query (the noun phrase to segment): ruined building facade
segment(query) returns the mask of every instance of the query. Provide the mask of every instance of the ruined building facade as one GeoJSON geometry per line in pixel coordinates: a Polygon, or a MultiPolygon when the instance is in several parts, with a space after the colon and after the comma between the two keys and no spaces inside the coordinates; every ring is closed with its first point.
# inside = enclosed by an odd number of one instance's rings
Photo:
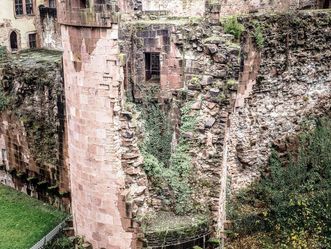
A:
{"type": "MultiPolygon", "coordinates": [[[[123,0],[57,0],[55,16],[53,2],[49,1],[40,6],[35,28],[38,32],[40,47],[63,49],[63,64],[57,61],[58,70],[51,68],[57,75],[43,74],[47,82],[56,82],[57,89],[46,93],[47,87],[28,91],[26,76],[15,80],[17,67],[3,67],[7,73],[2,75],[5,92],[23,87],[27,93],[18,106],[24,115],[29,115],[27,104],[50,103],[48,115],[44,116],[40,112],[39,119],[60,119],[51,136],[57,141],[50,143],[57,160],[42,159],[34,162],[34,155],[28,151],[33,142],[24,140],[25,133],[29,134],[24,116],[6,112],[2,113],[1,143],[2,149],[11,148],[11,159],[3,155],[3,161],[22,161],[16,168],[15,181],[10,176],[10,162],[5,171],[6,184],[12,185],[37,179],[35,185],[28,183],[23,191],[45,196],[51,201],[72,210],[75,233],[82,236],[96,248],[139,248],[146,246],[157,248],[190,241],[200,245],[209,236],[223,237],[226,220],[226,196],[248,185],[258,178],[262,168],[266,166],[272,144],[281,143],[282,138],[300,132],[300,123],[307,117],[322,116],[330,107],[331,90],[329,36],[331,25],[329,11],[306,12],[305,9],[330,7],[330,0],[235,1],[123,0]],[[141,110],[133,106],[147,102],[147,106],[161,106],[172,132],[170,146],[173,154],[185,140],[185,156],[190,157],[189,169],[171,177],[189,186],[189,202],[208,219],[180,238],[173,230],[161,236],[151,229],[152,225],[140,218],[152,213],[161,220],[161,213],[175,213],[176,184],[161,185],[162,193],[145,165],[148,159],[141,145],[149,131],[141,127],[146,123],[141,110]],[[229,15],[260,13],[239,18],[245,28],[240,40],[225,31],[219,20],[229,15]],[[265,44],[259,43],[254,35],[259,23],[265,44]],[[38,183],[55,192],[53,200],[51,191],[44,192],[36,187],[38,183]],[[185,118],[194,118],[194,127],[188,130],[185,118]],[[10,137],[17,125],[21,133],[10,137]],[[279,15],[267,15],[272,10],[279,15]],[[57,41],[61,33],[62,45],[57,41]],[[16,160],[18,154],[25,159],[16,160]],[[23,152],[17,154],[19,145],[23,152]],[[71,203],[67,204],[70,191],[71,203]],[[11,120],[18,115],[19,121],[11,120]],[[46,175],[44,180],[39,175],[46,175]]],[[[180,217],[193,216],[193,211],[189,210],[180,217]]],[[[26,70],[20,75],[30,75],[26,70]]],[[[32,137],[39,133],[32,131],[32,137]]]]}
{"type": "Polygon", "coordinates": [[[6,47],[7,50],[11,52],[16,52],[23,49],[38,48],[61,49],[61,38],[57,21],[56,12],[56,0],[18,0],[14,1],[10,0],[5,0],[0,3],[1,12],[0,19],[0,45],[6,47]]]}

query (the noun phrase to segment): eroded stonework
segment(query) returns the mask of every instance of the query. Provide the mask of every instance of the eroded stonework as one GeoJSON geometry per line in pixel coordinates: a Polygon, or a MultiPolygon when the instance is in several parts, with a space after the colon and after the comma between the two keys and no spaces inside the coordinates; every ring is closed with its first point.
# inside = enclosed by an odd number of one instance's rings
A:
{"type": "Polygon", "coordinates": [[[61,53],[40,51],[32,53],[27,52],[5,59],[1,60],[1,99],[2,107],[0,131],[1,148],[2,152],[1,182],[42,200],[67,210],[70,210],[70,196],[67,159],[64,111],[65,111],[61,59],[61,53]]]}

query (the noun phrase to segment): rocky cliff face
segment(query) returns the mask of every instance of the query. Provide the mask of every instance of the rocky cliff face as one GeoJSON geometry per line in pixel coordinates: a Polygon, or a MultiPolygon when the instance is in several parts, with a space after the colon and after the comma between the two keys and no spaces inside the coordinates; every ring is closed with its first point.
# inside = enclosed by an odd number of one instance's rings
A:
{"type": "Polygon", "coordinates": [[[65,124],[64,111],[65,110],[61,60],[61,53],[42,51],[33,51],[15,55],[3,60],[1,64],[1,145],[2,155],[1,182],[14,187],[28,194],[65,209],[70,208],[69,193],[68,170],[66,160],[65,124]]]}

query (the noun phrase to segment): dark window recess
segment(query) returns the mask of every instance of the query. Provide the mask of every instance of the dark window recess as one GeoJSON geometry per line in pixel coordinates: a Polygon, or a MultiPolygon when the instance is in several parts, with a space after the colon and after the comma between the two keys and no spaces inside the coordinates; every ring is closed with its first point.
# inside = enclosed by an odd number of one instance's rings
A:
{"type": "Polygon", "coordinates": [[[36,48],[37,47],[36,40],[36,34],[35,33],[33,34],[29,34],[29,47],[32,48],[36,48]]]}
{"type": "Polygon", "coordinates": [[[89,0],[80,0],[80,8],[89,8],[89,0]]]}
{"type": "Polygon", "coordinates": [[[52,8],[56,8],[56,1],[54,0],[49,0],[49,7],[52,8]]]}
{"type": "Polygon", "coordinates": [[[146,76],[145,74],[146,81],[160,81],[160,54],[158,53],[145,53],[145,66],[146,76]]]}
{"type": "Polygon", "coordinates": [[[33,0],[26,0],[26,14],[29,15],[33,15],[33,0]]]}
{"type": "Polygon", "coordinates": [[[12,33],[11,31],[10,38],[10,43],[11,49],[12,51],[16,51],[18,49],[17,34],[14,30],[12,33]]]}
{"type": "Polygon", "coordinates": [[[22,15],[23,15],[23,0],[15,0],[15,12],[17,16],[22,15]]]}

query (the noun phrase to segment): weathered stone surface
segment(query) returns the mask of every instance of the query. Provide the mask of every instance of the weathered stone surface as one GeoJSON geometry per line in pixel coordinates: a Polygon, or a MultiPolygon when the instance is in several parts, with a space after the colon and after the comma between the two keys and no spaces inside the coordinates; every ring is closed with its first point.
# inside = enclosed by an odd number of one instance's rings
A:
{"type": "Polygon", "coordinates": [[[2,152],[2,161],[5,167],[1,170],[4,178],[0,177],[0,181],[4,184],[9,185],[32,196],[36,197],[63,209],[70,210],[70,196],[67,158],[65,120],[64,113],[65,109],[61,59],[61,53],[41,50],[32,52],[26,51],[17,55],[13,55],[0,61],[0,76],[2,99],[0,123],[0,148],[2,152]]]}

